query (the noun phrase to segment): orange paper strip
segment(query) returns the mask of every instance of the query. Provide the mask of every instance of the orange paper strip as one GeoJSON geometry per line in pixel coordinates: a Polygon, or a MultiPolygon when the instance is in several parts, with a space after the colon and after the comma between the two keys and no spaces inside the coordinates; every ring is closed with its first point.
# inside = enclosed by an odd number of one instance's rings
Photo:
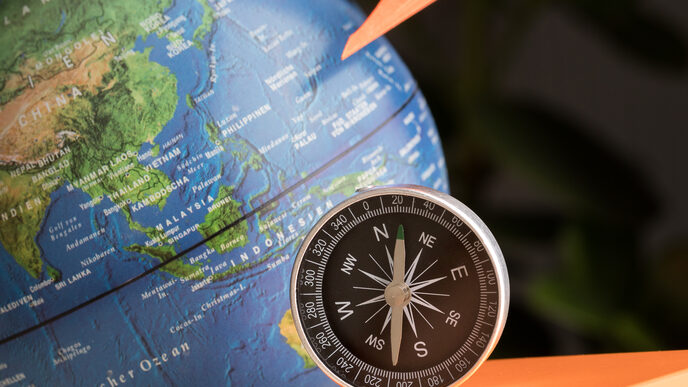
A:
{"type": "Polygon", "coordinates": [[[349,38],[344,48],[341,58],[344,60],[373,41],[432,3],[437,0],[381,0],[369,16],[364,22],[349,38]]]}
{"type": "Polygon", "coordinates": [[[487,361],[462,387],[478,386],[543,387],[555,386],[560,387],[599,386],[611,387],[618,386],[673,386],[688,386],[688,350],[674,351],[647,352],[531,358],[522,358],[487,361]]]}

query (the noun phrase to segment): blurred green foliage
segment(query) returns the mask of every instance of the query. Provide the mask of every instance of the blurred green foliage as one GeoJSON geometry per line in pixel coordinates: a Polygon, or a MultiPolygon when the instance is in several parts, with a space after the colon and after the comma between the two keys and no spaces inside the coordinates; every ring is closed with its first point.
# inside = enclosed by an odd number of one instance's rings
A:
{"type": "MultiPolygon", "coordinates": [[[[669,245],[657,256],[645,256],[642,247],[647,227],[659,210],[658,200],[649,182],[638,171],[638,160],[624,160],[582,128],[579,120],[558,114],[555,106],[504,96],[498,89],[527,33],[544,11],[553,9],[567,14],[629,61],[659,72],[681,73],[687,66],[686,42],[663,20],[647,11],[635,0],[440,0],[423,13],[387,35],[415,74],[434,114],[443,141],[453,195],[475,209],[492,229],[503,248],[512,281],[512,301],[509,321],[495,356],[521,356],[688,348],[688,244],[669,245]],[[504,173],[515,177],[553,205],[506,209],[493,206],[484,195],[493,177],[504,173]],[[545,251],[545,260],[530,258],[533,251],[545,251]],[[444,18],[436,23],[430,18],[444,18]]],[[[366,11],[370,11],[377,1],[359,1],[366,11]]]]}

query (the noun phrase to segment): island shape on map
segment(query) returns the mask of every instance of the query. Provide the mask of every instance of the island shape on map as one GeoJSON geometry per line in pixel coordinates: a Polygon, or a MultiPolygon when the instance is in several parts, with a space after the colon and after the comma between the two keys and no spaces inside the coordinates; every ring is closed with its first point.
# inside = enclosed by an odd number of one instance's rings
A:
{"type": "MultiPolygon", "coordinates": [[[[131,212],[142,205],[164,207],[171,187],[184,184],[184,180],[172,181],[165,173],[140,163],[136,157],[143,143],[151,143],[173,115],[177,104],[176,78],[168,69],[148,60],[149,52],[132,52],[136,38],[152,31],[139,20],[146,15],[161,15],[170,1],[154,3],[132,1],[89,3],[68,0],[36,3],[32,5],[7,5],[0,10],[4,23],[0,41],[4,54],[0,56],[0,219],[0,241],[10,255],[32,276],[38,278],[45,270],[51,278],[60,279],[60,270],[45,264],[36,240],[53,192],[65,185],[69,191],[78,189],[90,195],[88,206],[95,206],[107,198],[114,204],[113,211],[122,211],[130,226],[152,238],[157,237],[155,228],[144,228],[132,220],[131,212]],[[35,41],[37,34],[46,37],[35,41]]],[[[85,238],[100,236],[105,231],[94,226],[93,234],[85,238]]],[[[196,38],[202,38],[209,27],[203,26],[196,38]]],[[[67,251],[79,244],[78,240],[64,246],[67,251]]],[[[169,249],[157,258],[163,260],[170,255],[169,249]]],[[[204,7],[205,14],[213,11],[204,7]]]]}

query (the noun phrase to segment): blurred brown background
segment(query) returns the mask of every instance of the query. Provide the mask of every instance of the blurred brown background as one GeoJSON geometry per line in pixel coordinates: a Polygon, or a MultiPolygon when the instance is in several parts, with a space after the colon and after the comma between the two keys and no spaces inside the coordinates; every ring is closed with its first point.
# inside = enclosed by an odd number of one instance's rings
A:
{"type": "MultiPolygon", "coordinates": [[[[441,0],[386,35],[412,71],[428,101],[442,137],[453,195],[473,208],[492,229],[506,256],[512,287],[511,306],[507,326],[493,357],[510,357],[688,348],[688,151],[688,3],[684,0],[441,0]]],[[[359,0],[359,4],[369,14],[377,1],[359,0]]]]}

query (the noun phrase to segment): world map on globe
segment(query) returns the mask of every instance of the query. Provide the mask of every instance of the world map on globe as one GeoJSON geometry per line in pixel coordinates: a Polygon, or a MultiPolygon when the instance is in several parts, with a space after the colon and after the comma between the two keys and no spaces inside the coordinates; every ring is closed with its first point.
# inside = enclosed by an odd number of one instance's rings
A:
{"type": "Polygon", "coordinates": [[[338,59],[347,38],[363,20],[363,14],[349,1],[256,1],[252,0],[132,1],[21,0],[0,2],[0,335],[0,386],[19,385],[232,385],[319,385],[330,383],[301,348],[289,308],[289,276],[302,237],[322,214],[363,186],[397,183],[421,184],[447,192],[448,184],[440,141],[429,110],[408,69],[386,41],[381,38],[345,61],[338,59]]]}

